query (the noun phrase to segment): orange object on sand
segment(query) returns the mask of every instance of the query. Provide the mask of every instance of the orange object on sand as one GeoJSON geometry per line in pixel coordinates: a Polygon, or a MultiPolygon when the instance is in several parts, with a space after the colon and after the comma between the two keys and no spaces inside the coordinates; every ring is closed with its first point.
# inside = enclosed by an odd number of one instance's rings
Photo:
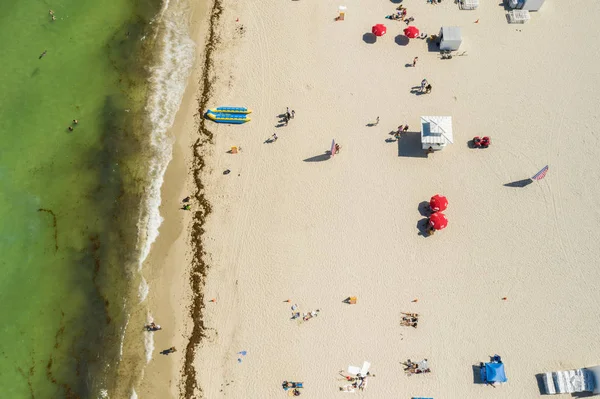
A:
{"type": "Polygon", "coordinates": [[[356,304],[357,302],[357,297],[349,297],[349,304],[356,304]]]}
{"type": "Polygon", "coordinates": [[[479,19],[478,18],[475,22],[475,23],[479,23],[479,19]]]}
{"type": "Polygon", "coordinates": [[[418,299],[416,298],[411,302],[418,302],[418,299]]]}
{"type": "Polygon", "coordinates": [[[214,298],[209,301],[210,302],[216,303],[216,299],[214,298]]]}
{"type": "Polygon", "coordinates": [[[232,146],[231,149],[231,153],[233,154],[237,154],[238,152],[238,148],[236,146],[232,146]]]}
{"type": "Polygon", "coordinates": [[[506,301],[507,299],[507,297],[504,297],[501,299],[506,301]]]}

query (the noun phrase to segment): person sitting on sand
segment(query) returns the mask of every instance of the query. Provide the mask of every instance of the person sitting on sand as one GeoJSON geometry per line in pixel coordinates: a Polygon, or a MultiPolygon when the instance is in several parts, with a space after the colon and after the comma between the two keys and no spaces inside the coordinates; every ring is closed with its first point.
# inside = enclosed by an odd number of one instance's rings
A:
{"type": "Polygon", "coordinates": [[[340,145],[336,143],[334,149],[335,147],[335,154],[339,154],[339,152],[341,147],[339,146],[340,145]]]}
{"type": "Polygon", "coordinates": [[[427,84],[425,88],[425,93],[431,93],[432,88],[431,84],[427,84]]]}

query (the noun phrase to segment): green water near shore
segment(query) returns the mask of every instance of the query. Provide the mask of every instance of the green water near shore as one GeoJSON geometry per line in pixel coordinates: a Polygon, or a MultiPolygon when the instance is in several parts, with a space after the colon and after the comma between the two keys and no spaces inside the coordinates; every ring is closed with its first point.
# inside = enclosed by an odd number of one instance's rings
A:
{"type": "Polygon", "coordinates": [[[142,189],[136,175],[142,172],[134,166],[143,139],[137,133],[145,93],[144,46],[142,38],[148,31],[148,22],[158,9],[158,1],[116,0],[106,3],[89,0],[63,0],[56,2],[24,0],[3,4],[0,25],[2,63],[0,67],[0,137],[2,141],[0,152],[0,310],[3,322],[0,328],[0,382],[5,398],[58,398],[95,397],[100,387],[110,385],[111,368],[106,366],[118,358],[120,333],[126,317],[123,298],[130,289],[125,265],[130,264],[136,235],[136,209],[142,189]],[[52,21],[48,9],[53,9],[56,20],[52,21]]]}

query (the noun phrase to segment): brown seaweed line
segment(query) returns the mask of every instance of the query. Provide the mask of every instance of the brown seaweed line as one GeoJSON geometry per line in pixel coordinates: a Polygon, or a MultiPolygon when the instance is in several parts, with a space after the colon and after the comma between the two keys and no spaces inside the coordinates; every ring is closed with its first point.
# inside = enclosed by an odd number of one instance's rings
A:
{"type": "Polygon", "coordinates": [[[57,218],[53,211],[49,209],[45,209],[41,208],[37,210],[39,211],[37,212],[45,212],[51,214],[53,218],[54,240],[55,242],[55,252],[58,251],[58,237],[57,222],[57,218]]]}
{"type": "MultiPolygon", "coordinates": [[[[193,248],[193,256],[189,278],[192,292],[192,301],[190,307],[190,314],[193,324],[192,330],[185,351],[185,358],[182,370],[182,379],[180,385],[180,395],[186,399],[196,398],[196,391],[202,397],[202,390],[197,383],[197,373],[194,363],[196,349],[205,336],[205,327],[203,319],[204,301],[203,288],[208,267],[203,258],[204,253],[203,240],[205,218],[213,211],[204,193],[204,186],[201,178],[201,174],[205,166],[205,161],[199,153],[204,144],[212,142],[213,135],[206,126],[206,119],[200,116],[198,131],[200,136],[192,146],[194,155],[193,170],[193,176],[196,187],[194,197],[199,206],[199,210],[194,212],[191,236],[191,241],[193,248]]],[[[214,66],[213,55],[218,43],[217,27],[223,11],[221,0],[215,0],[211,10],[209,26],[209,34],[206,42],[205,49],[203,70],[200,82],[202,86],[202,90],[198,100],[198,105],[200,113],[207,108],[208,101],[212,96],[212,82],[210,77],[214,66]]]]}

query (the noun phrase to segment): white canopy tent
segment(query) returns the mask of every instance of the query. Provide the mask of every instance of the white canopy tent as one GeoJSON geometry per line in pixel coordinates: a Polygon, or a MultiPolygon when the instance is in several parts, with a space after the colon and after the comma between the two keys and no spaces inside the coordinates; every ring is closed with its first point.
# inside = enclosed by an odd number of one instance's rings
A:
{"type": "Polygon", "coordinates": [[[430,147],[434,150],[441,150],[448,144],[453,144],[452,118],[449,116],[421,116],[421,138],[422,148],[427,151],[430,147]]]}
{"type": "Polygon", "coordinates": [[[462,38],[461,29],[458,27],[442,27],[439,34],[440,38],[440,50],[449,50],[453,51],[458,50],[462,42],[462,38]]]}

